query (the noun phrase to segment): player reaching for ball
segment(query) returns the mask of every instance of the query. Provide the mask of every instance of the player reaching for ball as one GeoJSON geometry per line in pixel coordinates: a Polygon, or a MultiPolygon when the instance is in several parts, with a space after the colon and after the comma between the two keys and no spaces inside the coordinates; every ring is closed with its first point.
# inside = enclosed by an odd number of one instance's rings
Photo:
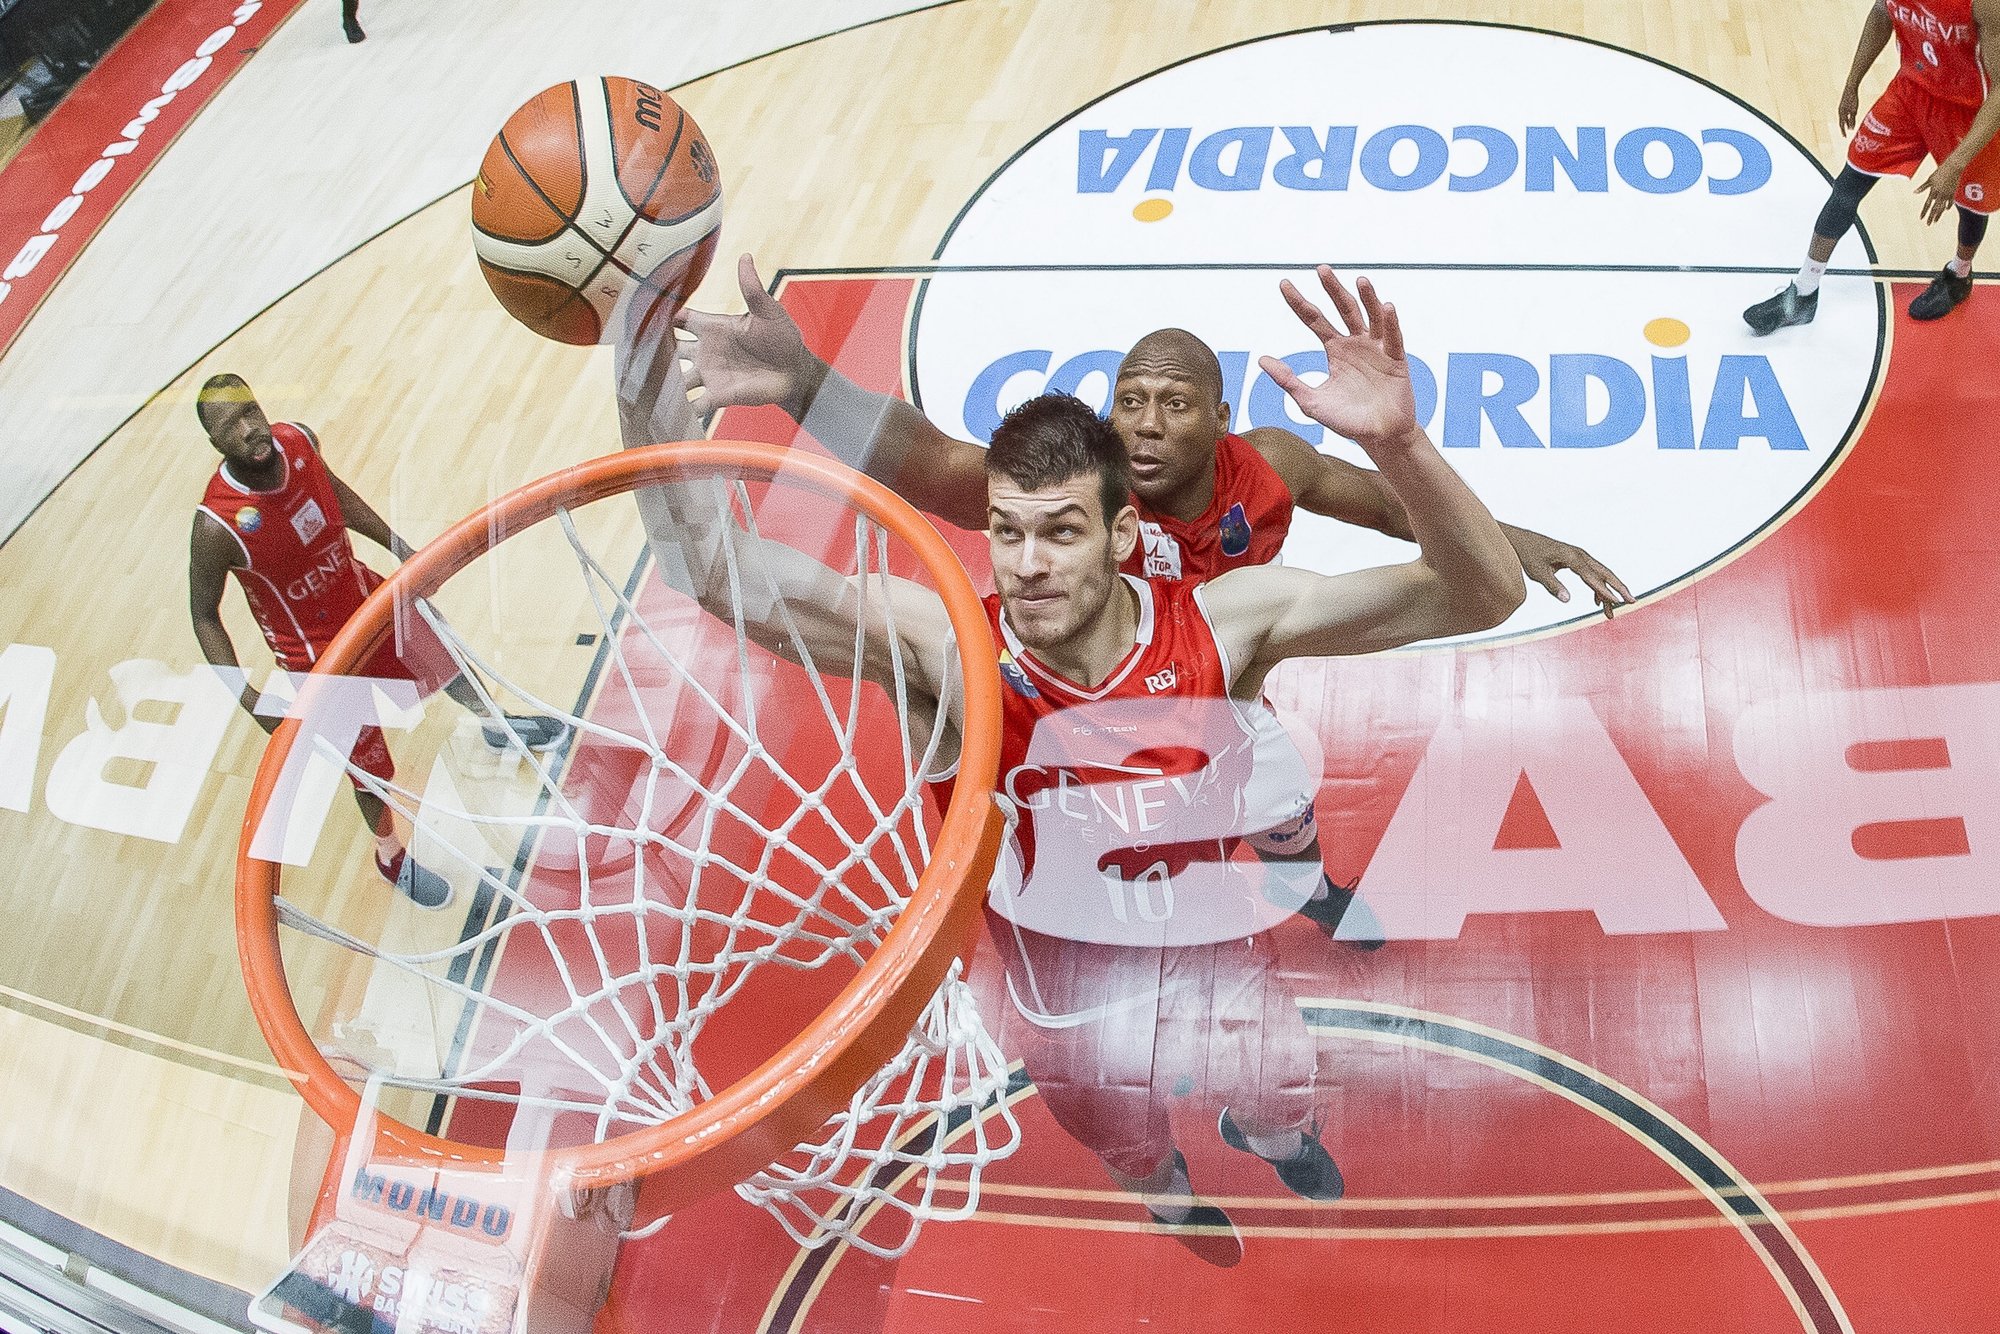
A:
{"type": "MultiPolygon", "coordinates": [[[[211,377],[200,390],[195,409],[211,444],[222,457],[194,517],[190,544],[189,595],[194,632],[206,659],[238,694],[240,704],[269,733],[278,717],[263,715],[219,611],[225,579],[234,576],[280,667],[306,673],[381,578],[354,556],[348,533],[358,532],[402,560],[411,549],[372,508],[325,465],[314,433],[299,423],[270,423],[242,377],[225,373],[211,377]]],[[[422,622],[412,623],[398,644],[386,642],[356,676],[417,682],[427,692],[441,687],[455,700],[486,719],[481,734],[489,748],[544,751],[560,746],[569,726],[542,715],[491,717],[478,694],[422,622]]],[[[377,871],[412,901],[426,908],[445,908],[452,898],[449,883],[410,856],[387,805],[356,776],[355,799],[376,840],[377,871]]],[[[385,782],[396,772],[381,730],[363,727],[351,758],[354,768],[385,782]]]]}
{"type": "MultiPolygon", "coordinates": [[[[997,592],[985,601],[1001,654],[1003,725],[998,795],[1014,818],[987,917],[1027,1039],[1020,1050],[1054,1117],[1167,1229],[1214,1264],[1234,1264],[1242,1249],[1225,1211],[1196,1197],[1168,1118],[1171,1099],[1198,1095],[1216,1108],[1222,1143],[1265,1160],[1288,1189],[1309,1200],[1337,1199],[1343,1179],[1318,1137],[1316,1053],[1267,940],[1272,892],[1265,867],[1234,852],[1264,819],[1256,769],[1266,675],[1289,657],[1366,653],[1504,622],[1525,596],[1518,558],[1498,525],[1419,428],[1398,318],[1363,278],[1357,299],[1323,267],[1318,276],[1347,334],[1286,281],[1283,297],[1327,352],[1329,378],[1312,388],[1272,357],[1260,364],[1310,418],[1360,444],[1395,497],[1420,551],[1412,563],[1332,576],[1272,565],[1239,565],[1206,582],[1120,572],[1141,548],[1141,516],[1130,500],[1131,461],[1121,433],[1078,399],[1047,394],[1010,412],[984,453],[985,524],[997,592]]],[[[673,571],[714,616],[747,619],[751,636],[777,650],[793,635],[821,662],[851,650],[861,620],[869,643],[900,642],[869,667],[952,717],[959,704],[947,611],[931,589],[893,578],[843,576],[780,541],[750,534],[703,484],[685,483],[640,494],[640,508],[660,571],[673,571]],[[760,597],[736,597],[753,580],[760,597]]],[[[628,443],[654,435],[676,396],[672,355],[628,356],[620,390],[628,443]]]]}
{"type": "MultiPolygon", "coordinates": [[[[1204,581],[1230,569],[1274,561],[1282,548],[1295,506],[1409,541],[1415,534],[1402,503],[1380,475],[1320,452],[1291,431],[1272,426],[1234,435],[1216,353],[1192,333],[1168,328],[1141,337],[1117,368],[1109,416],[1131,458],[1140,540],[1122,568],[1139,576],[1204,581]]],[[[684,309],[676,320],[692,337],[682,348],[693,365],[687,381],[709,411],[732,405],[775,404],[801,423],[836,457],[884,482],[912,503],[959,526],[976,530],[985,526],[986,451],[946,435],[909,403],[860,389],[807,348],[796,324],[778,301],[766,292],[750,255],[739,259],[739,282],[747,313],[732,317],[684,309]]],[[[1607,615],[1632,599],[1623,581],[1583,549],[1522,528],[1501,525],[1525,573],[1563,602],[1572,597],[1560,574],[1570,570],[1589,588],[1607,615]]],[[[1301,911],[1331,936],[1365,947],[1381,944],[1379,930],[1353,890],[1327,879],[1301,911]]],[[[1264,847],[1265,855],[1318,863],[1321,855],[1308,806],[1294,839],[1264,847]]]]}

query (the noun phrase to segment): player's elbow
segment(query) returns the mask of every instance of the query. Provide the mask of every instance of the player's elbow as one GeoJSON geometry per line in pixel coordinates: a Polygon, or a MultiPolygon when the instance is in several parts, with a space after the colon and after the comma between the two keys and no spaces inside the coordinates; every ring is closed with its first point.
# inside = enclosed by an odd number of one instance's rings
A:
{"type": "Polygon", "coordinates": [[[1486,570],[1477,578],[1458,581],[1450,590],[1448,601],[1449,615],[1455,624],[1452,634],[1468,634],[1490,629],[1504,623],[1525,602],[1526,592],[1525,582],[1520,567],[1516,564],[1504,570],[1486,570]]]}

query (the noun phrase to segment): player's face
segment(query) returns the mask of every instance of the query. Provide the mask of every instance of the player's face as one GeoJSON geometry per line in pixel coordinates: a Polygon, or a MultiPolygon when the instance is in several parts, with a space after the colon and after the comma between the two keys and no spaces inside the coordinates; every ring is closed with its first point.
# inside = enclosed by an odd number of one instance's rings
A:
{"type": "Polygon", "coordinates": [[[996,586],[1010,625],[1026,647],[1047,653],[1070,642],[1102,616],[1116,583],[1118,565],[1136,543],[1137,517],[1129,505],[1107,526],[1096,474],[1086,474],[1047,488],[1028,492],[1002,477],[989,478],[989,545],[996,586]]]}
{"type": "Polygon", "coordinates": [[[258,468],[268,465],[274,457],[275,445],[267,418],[253,398],[237,401],[214,401],[206,408],[206,425],[211,442],[228,462],[258,468]]]}
{"type": "Polygon", "coordinates": [[[1115,384],[1109,420],[1122,437],[1132,464],[1133,492],[1148,505],[1172,513],[1176,507],[1173,500],[1192,486],[1200,493],[1212,476],[1216,446],[1228,427],[1228,409],[1192,371],[1170,365],[1123,368],[1115,384]]]}

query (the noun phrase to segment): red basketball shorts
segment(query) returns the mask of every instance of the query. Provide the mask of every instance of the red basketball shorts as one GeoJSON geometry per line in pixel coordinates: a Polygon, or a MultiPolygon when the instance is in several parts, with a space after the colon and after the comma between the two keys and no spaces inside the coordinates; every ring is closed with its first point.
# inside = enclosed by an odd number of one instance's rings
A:
{"type": "MultiPolygon", "coordinates": [[[[1864,116],[1849,145],[1848,163],[1866,174],[1913,176],[1926,156],[1940,162],[1961,144],[1979,108],[1938,99],[1911,80],[1898,75],[1864,116]]],[[[2000,135],[1995,138],[1965,170],[1955,201],[1970,211],[1986,214],[2000,207],[2000,135]]]]}
{"type": "MultiPolygon", "coordinates": [[[[457,666],[435,632],[413,606],[399,607],[392,615],[388,632],[364,664],[350,676],[375,680],[412,682],[421,696],[433,694],[457,676],[457,666]]],[[[395,775],[395,766],[381,728],[369,725],[361,730],[351,756],[354,768],[386,782],[395,775]]],[[[382,582],[378,575],[362,566],[363,587],[371,591],[382,582]]],[[[285,669],[297,672],[309,670],[310,664],[283,662],[285,669]]],[[[358,789],[363,786],[360,777],[351,771],[349,776],[358,789]]],[[[323,654],[329,643],[315,645],[315,652],[323,654]]]]}
{"type": "Polygon", "coordinates": [[[1224,1104],[1239,1123],[1267,1133],[1307,1124],[1316,1104],[1316,1050],[1266,934],[1207,945],[1154,948],[1075,942],[1030,931],[988,912],[988,926],[1003,963],[1010,1000],[1001,1028],[1005,1050],[1021,1059],[1055,1121],[1071,1136],[1127,1178],[1144,1178],[1157,1168],[1174,1145],[1168,1114],[1178,1104],[1200,1111],[1208,1122],[1224,1104]]]}

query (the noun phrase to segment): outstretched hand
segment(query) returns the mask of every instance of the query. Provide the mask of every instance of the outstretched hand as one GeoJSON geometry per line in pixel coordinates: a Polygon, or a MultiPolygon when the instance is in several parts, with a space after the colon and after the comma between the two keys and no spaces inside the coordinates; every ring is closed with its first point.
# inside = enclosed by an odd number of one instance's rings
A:
{"type": "Polygon", "coordinates": [[[766,291],[752,257],[745,253],[738,262],[739,287],[746,309],[742,315],[722,315],[684,308],[675,314],[674,325],[690,336],[680,341],[679,354],[688,366],[684,381],[698,408],[706,415],[725,407],[774,404],[799,417],[824,371],[824,365],[806,348],[800,330],[784,307],[766,291]]]}
{"type": "Polygon", "coordinates": [[[1561,602],[1568,603],[1572,595],[1559,574],[1565,570],[1572,572],[1588,587],[1606,617],[1633,601],[1633,596],[1620,578],[1583,548],[1534,531],[1502,524],[1502,529],[1519,558],[1525,575],[1542,586],[1561,602]]]}
{"type": "Polygon", "coordinates": [[[1316,269],[1323,289],[1348,332],[1343,333],[1287,279],[1279,287],[1288,305],[1324,348],[1329,374],[1321,385],[1308,385],[1285,363],[1271,356],[1260,358],[1260,367],[1312,420],[1366,448],[1400,438],[1417,428],[1413,391],[1399,322],[1394,306],[1381,302],[1368,278],[1357,280],[1358,299],[1337,279],[1328,265],[1316,269]]]}

